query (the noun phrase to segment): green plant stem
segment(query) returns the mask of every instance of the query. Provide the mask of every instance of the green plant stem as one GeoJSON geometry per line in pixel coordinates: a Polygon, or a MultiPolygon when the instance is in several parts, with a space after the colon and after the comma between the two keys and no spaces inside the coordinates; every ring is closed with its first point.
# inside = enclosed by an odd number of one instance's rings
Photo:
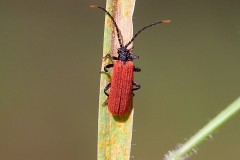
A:
{"type": "MultiPolygon", "coordinates": [[[[109,77],[105,74],[101,74],[100,84],[99,105],[98,130],[98,151],[97,156],[98,160],[129,160],[130,158],[131,142],[132,138],[133,116],[134,111],[132,110],[131,114],[127,116],[123,117],[114,117],[110,114],[106,105],[103,105],[107,98],[104,93],[103,90],[107,83],[109,83],[109,77]]],[[[124,42],[129,41],[132,37],[133,30],[132,21],[132,17],[135,4],[135,0],[107,0],[106,5],[106,10],[110,12],[113,16],[120,30],[123,37],[124,42]]],[[[116,57],[117,49],[119,46],[115,28],[111,19],[106,15],[105,18],[104,39],[103,50],[103,58],[107,54],[115,55],[116,57]]],[[[102,63],[102,70],[105,65],[112,62],[108,59],[104,59],[102,63]]]]}
{"type": "Polygon", "coordinates": [[[184,144],[178,149],[176,151],[170,152],[169,157],[168,157],[164,159],[171,160],[180,160],[184,159],[188,157],[187,155],[193,151],[194,151],[196,146],[197,146],[202,142],[207,139],[210,135],[231,118],[239,111],[240,111],[240,97],[236,100],[220,113],[213,119],[191,138],[184,144]]]}

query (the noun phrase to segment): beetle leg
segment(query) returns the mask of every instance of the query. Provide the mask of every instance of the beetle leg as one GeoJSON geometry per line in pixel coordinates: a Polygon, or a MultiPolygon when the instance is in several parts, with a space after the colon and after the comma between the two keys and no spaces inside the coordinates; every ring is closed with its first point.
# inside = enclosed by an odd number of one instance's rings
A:
{"type": "Polygon", "coordinates": [[[107,54],[102,58],[104,62],[108,61],[109,62],[110,60],[110,63],[113,63],[113,56],[112,58],[111,54],[107,54]]]}
{"type": "Polygon", "coordinates": [[[140,57],[138,55],[132,54],[130,56],[131,60],[138,59],[140,57]]]}
{"type": "Polygon", "coordinates": [[[110,59],[112,59],[112,56],[110,54],[106,54],[103,58],[103,60],[110,59]]]}
{"type": "Polygon", "coordinates": [[[107,69],[113,67],[115,65],[113,64],[109,64],[105,66],[104,69],[105,72],[109,72],[108,71],[107,69]]]}
{"type": "Polygon", "coordinates": [[[110,68],[114,66],[114,64],[109,64],[104,67],[104,71],[99,72],[105,74],[108,76],[108,79],[111,79],[111,77],[109,73],[108,72],[108,68],[110,68]]]}
{"type": "MultiPolygon", "coordinates": [[[[109,83],[105,86],[104,91],[105,95],[108,96],[109,96],[109,92],[108,94],[107,92],[111,85],[111,83],[109,83]]],[[[103,103],[102,105],[106,106],[108,103],[108,97],[103,103]]]]}
{"type": "Polygon", "coordinates": [[[119,60],[119,58],[115,56],[112,56],[112,59],[115,60],[119,60]]]}
{"type": "Polygon", "coordinates": [[[108,96],[110,95],[107,93],[107,92],[110,87],[111,87],[111,83],[109,83],[105,86],[104,91],[105,95],[108,96]]]}
{"type": "Polygon", "coordinates": [[[111,56],[111,54],[106,54],[103,58],[104,62],[106,59],[110,59],[111,61],[114,60],[118,60],[118,57],[114,56],[111,56]]]}
{"type": "MultiPolygon", "coordinates": [[[[141,88],[141,85],[134,81],[133,80],[133,84],[132,82],[133,86],[132,91],[133,91],[137,90],[141,88]]],[[[136,95],[132,92],[133,96],[134,96],[136,95]]]]}
{"type": "Polygon", "coordinates": [[[111,64],[107,64],[104,68],[104,71],[107,72],[109,71],[106,69],[113,67],[113,60],[118,60],[118,57],[114,56],[109,55],[111,54],[106,54],[103,58],[104,62],[107,58],[108,59],[112,62],[111,64]]]}
{"type": "Polygon", "coordinates": [[[134,72],[140,72],[142,70],[138,67],[134,66],[134,72]]]}
{"type": "Polygon", "coordinates": [[[133,91],[137,90],[141,88],[141,85],[134,81],[133,81],[132,85],[133,84],[132,92],[133,91]]]}

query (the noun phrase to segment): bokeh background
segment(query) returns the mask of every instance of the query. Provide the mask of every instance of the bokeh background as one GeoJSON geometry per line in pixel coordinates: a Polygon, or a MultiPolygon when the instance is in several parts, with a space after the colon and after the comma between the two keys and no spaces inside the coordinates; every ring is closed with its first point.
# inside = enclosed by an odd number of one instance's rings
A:
{"type": "MultiPolygon", "coordinates": [[[[105,1],[64,0],[0,0],[0,133],[0,160],[96,160],[97,140],[97,129],[99,78],[102,54],[104,13],[97,10],[89,9],[89,4],[96,3],[105,7],[105,1]]],[[[171,24],[158,26],[145,31],[135,42],[134,53],[139,55],[140,59],[136,61],[136,65],[142,68],[142,72],[136,74],[135,78],[142,86],[141,90],[137,91],[134,100],[135,111],[132,154],[132,159],[142,160],[153,159],[161,159],[167,152],[186,140],[218,113],[240,95],[240,1],[234,0],[227,1],[221,0],[203,1],[189,0],[159,0],[137,0],[134,15],[134,27],[135,31],[145,25],[154,21],[168,18],[172,20],[171,24]]],[[[208,141],[201,145],[197,154],[190,159],[196,160],[210,159],[215,160],[226,160],[240,159],[240,122],[240,114],[235,117],[210,137],[208,141]]]]}

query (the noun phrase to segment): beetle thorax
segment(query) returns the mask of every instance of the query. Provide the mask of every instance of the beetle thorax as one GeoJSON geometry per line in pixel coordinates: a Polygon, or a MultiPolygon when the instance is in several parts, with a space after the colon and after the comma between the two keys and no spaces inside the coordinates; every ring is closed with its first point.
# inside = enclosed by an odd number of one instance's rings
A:
{"type": "Polygon", "coordinates": [[[128,61],[132,61],[133,60],[130,52],[129,49],[127,49],[123,47],[122,48],[118,48],[118,52],[117,50],[118,55],[118,59],[124,62],[128,61]]]}

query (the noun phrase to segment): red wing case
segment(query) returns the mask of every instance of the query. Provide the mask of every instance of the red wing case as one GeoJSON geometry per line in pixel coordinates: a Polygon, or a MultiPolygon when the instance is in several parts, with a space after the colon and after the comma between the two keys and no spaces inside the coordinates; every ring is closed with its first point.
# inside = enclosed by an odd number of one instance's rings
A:
{"type": "Polygon", "coordinates": [[[111,84],[108,102],[108,108],[112,115],[116,116],[119,115],[123,115],[130,112],[132,108],[131,107],[131,103],[133,95],[132,92],[133,84],[133,72],[134,66],[132,61],[127,61],[125,64],[120,61],[116,61],[114,64],[112,76],[111,80],[111,84]]]}

